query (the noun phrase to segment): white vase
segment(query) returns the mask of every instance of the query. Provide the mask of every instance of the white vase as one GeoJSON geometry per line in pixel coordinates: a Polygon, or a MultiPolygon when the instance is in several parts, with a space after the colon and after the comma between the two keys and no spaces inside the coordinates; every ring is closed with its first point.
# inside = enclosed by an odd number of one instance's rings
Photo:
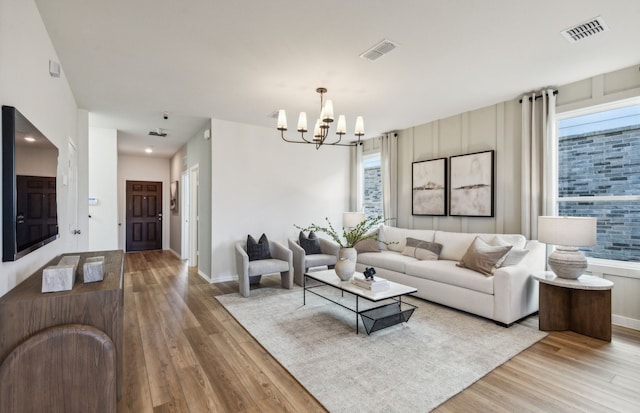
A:
{"type": "Polygon", "coordinates": [[[343,281],[349,281],[355,272],[356,267],[357,251],[353,248],[341,248],[339,252],[339,259],[335,266],[335,270],[338,277],[343,281]]]}

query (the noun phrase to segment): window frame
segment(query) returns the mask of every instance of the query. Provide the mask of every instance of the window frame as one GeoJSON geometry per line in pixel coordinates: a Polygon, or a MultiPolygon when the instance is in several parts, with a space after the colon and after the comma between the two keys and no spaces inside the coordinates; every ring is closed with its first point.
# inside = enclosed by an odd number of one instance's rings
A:
{"type": "MultiPolygon", "coordinates": [[[[636,195],[620,195],[569,197],[560,197],[558,188],[559,180],[559,124],[562,120],[602,112],[618,109],[625,107],[640,105],[640,96],[574,109],[569,109],[562,111],[557,111],[555,115],[554,122],[555,133],[549,149],[547,153],[551,156],[551,169],[548,177],[547,194],[549,202],[553,207],[553,211],[554,215],[558,215],[559,207],[559,202],[599,202],[622,201],[640,201],[640,194],[636,195]]],[[[615,260],[609,259],[586,257],[589,263],[589,267],[597,272],[607,268],[615,268],[628,271],[635,273],[640,270],[640,262],[615,260]]],[[[640,278],[640,275],[635,275],[631,278],[640,278]]]]}

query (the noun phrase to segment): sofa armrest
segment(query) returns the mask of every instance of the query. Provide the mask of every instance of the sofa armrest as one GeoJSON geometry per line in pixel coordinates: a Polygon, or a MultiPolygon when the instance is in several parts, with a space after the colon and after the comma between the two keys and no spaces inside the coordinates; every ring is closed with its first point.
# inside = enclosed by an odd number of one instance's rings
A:
{"type": "Polygon", "coordinates": [[[519,263],[518,265],[503,267],[496,269],[494,273],[494,315],[493,319],[498,322],[508,325],[538,310],[538,284],[532,277],[532,269],[519,263]]]}
{"type": "Polygon", "coordinates": [[[320,249],[323,254],[332,255],[336,256],[337,260],[339,257],[339,252],[340,248],[338,244],[330,240],[323,238],[319,238],[320,249]]]}

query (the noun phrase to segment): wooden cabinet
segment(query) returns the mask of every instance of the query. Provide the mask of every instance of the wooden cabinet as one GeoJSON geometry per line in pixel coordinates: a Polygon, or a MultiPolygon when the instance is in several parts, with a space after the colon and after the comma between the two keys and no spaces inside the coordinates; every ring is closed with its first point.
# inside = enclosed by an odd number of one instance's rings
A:
{"type": "MultiPolygon", "coordinates": [[[[117,399],[121,397],[124,305],[123,274],[124,253],[118,250],[63,255],[79,255],[80,259],[76,281],[72,290],[41,294],[42,276],[43,269],[58,262],[62,256],[56,257],[0,299],[0,370],[10,358],[14,366],[23,351],[22,346],[32,346],[34,342],[43,341],[34,339],[39,333],[57,337],[60,333],[51,331],[51,327],[67,326],[70,334],[80,332],[87,336],[82,326],[89,326],[96,334],[88,334],[96,337],[102,333],[108,338],[101,338],[107,347],[112,346],[115,351],[115,376],[114,380],[117,399]],[[82,278],[82,266],[87,257],[105,256],[105,275],[103,281],[84,284],[82,278]]],[[[92,363],[91,358],[98,360],[101,356],[96,354],[96,345],[74,345],[72,363],[67,352],[43,352],[40,360],[32,353],[24,359],[21,369],[36,370],[48,365],[58,365],[66,372],[63,374],[55,368],[40,372],[48,377],[44,382],[48,382],[61,391],[69,390],[59,381],[73,376],[72,369],[76,366],[85,366],[92,363]],[[52,363],[51,357],[61,357],[60,361],[52,363]]],[[[104,386],[105,378],[96,378],[96,382],[73,383],[73,397],[86,399],[104,386]]],[[[16,386],[12,383],[0,382],[0,394],[4,396],[13,391],[9,386],[16,386]]],[[[69,338],[69,340],[60,340],[59,343],[88,343],[85,338],[69,338]]],[[[37,398],[45,392],[39,389],[31,389],[31,398],[37,398]]],[[[48,411],[57,411],[50,405],[48,411]]],[[[41,401],[46,407],[47,400],[41,401]]]]}

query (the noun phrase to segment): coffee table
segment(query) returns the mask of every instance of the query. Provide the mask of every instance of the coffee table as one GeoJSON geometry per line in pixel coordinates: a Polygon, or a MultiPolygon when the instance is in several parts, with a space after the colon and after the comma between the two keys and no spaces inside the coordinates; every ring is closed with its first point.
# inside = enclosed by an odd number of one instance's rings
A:
{"type": "Polygon", "coordinates": [[[303,285],[303,304],[306,304],[306,292],[312,293],[338,305],[356,314],[356,333],[359,334],[359,325],[358,316],[360,316],[367,334],[404,322],[407,322],[417,307],[411,304],[402,301],[402,297],[417,292],[416,288],[389,281],[390,287],[385,290],[376,292],[356,286],[349,281],[343,281],[336,275],[335,270],[324,270],[305,273],[303,285]],[[332,299],[328,295],[324,295],[320,292],[323,286],[330,286],[340,291],[343,298],[345,292],[355,296],[355,308],[332,299]],[[360,298],[370,302],[382,304],[364,310],[360,309],[360,298]],[[311,285],[306,284],[308,279],[314,280],[318,282],[311,285]]]}

